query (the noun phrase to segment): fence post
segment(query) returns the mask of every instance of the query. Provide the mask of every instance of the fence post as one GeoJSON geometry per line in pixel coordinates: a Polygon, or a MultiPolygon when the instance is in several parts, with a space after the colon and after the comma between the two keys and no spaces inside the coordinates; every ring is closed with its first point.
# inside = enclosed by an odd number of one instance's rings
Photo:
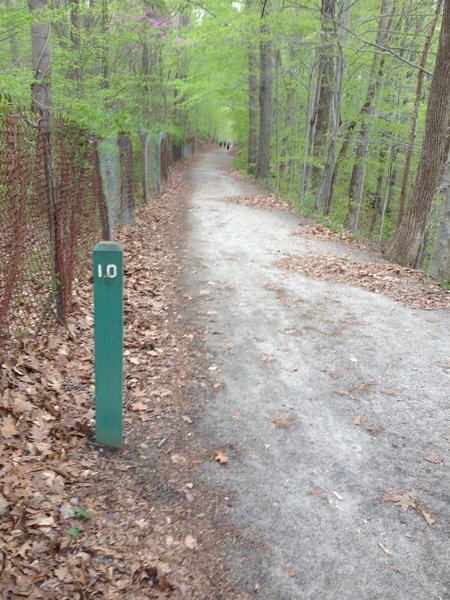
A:
{"type": "Polygon", "coordinates": [[[121,245],[114,242],[104,241],[97,244],[94,249],[94,321],[95,343],[95,416],[96,442],[101,445],[116,447],[122,447],[122,439],[123,371],[123,249],[121,245]]]}

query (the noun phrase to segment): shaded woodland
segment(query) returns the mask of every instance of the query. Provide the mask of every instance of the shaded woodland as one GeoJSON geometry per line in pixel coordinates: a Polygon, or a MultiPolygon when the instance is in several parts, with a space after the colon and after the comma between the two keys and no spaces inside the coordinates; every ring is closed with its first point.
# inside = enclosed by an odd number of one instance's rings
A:
{"type": "Polygon", "coordinates": [[[342,0],[300,1],[267,0],[180,2],[169,0],[127,0],[3,0],[0,15],[2,42],[0,92],[21,106],[29,106],[31,88],[33,109],[46,118],[59,112],[101,138],[123,133],[136,137],[165,130],[177,139],[227,139],[241,146],[238,165],[282,194],[302,213],[313,216],[335,229],[348,229],[355,235],[384,245],[390,258],[407,266],[424,269],[445,282],[450,280],[448,162],[449,146],[450,0],[342,0]]]}

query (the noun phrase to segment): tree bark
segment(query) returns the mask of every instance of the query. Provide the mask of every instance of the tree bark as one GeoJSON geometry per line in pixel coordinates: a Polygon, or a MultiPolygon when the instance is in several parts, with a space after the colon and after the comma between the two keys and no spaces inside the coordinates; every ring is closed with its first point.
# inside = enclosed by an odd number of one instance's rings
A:
{"type": "Polygon", "coordinates": [[[312,155],[314,160],[311,172],[311,185],[313,190],[317,190],[321,180],[322,165],[318,164],[323,160],[329,134],[330,117],[332,108],[333,88],[335,72],[335,39],[336,35],[334,21],[336,0],[322,0],[321,11],[321,32],[319,52],[318,81],[314,103],[312,130],[313,134],[312,147],[312,155]]]}
{"type": "Polygon", "coordinates": [[[108,45],[109,29],[108,0],[101,0],[101,20],[102,38],[101,65],[102,83],[102,87],[106,89],[109,88],[109,62],[108,57],[109,49],[108,45]]]}
{"type": "Polygon", "coordinates": [[[444,0],[443,15],[434,71],[431,83],[426,115],[424,135],[417,173],[409,202],[405,208],[403,217],[388,251],[389,257],[403,265],[415,268],[419,265],[424,248],[425,235],[443,173],[450,103],[450,0],[444,0]]]}
{"type": "MultiPolygon", "coordinates": [[[[350,182],[349,193],[350,202],[348,220],[349,227],[355,232],[358,227],[361,206],[363,198],[366,169],[370,140],[371,118],[375,111],[375,107],[384,69],[385,58],[376,53],[373,58],[365,102],[360,112],[361,124],[358,142],[355,152],[355,158],[350,182]]],[[[389,36],[389,28],[392,18],[394,0],[383,0],[381,8],[376,40],[376,44],[384,46],[389,36]]]]}
{"type": "Polygon", "coordinates": [[[267,38],[268,34],[268,30],[267,26],[263,25],[261,31],[263,38],[260,42],[260,70],[259,93],[259,129],[258,152],[257,169],[256,174],[259,179],[267,179],[270,174],[270,148],[272,124],[272,107],[273,103],[272,99],[273,77],[273,45],[271,40],[267,38]]]}
{"type": "MultiPolygon", "coordinates": [[[[51,108],[51,88],[50,84],[51,66],[50,24],[51,23],[33,23],[31,28],[32,46],[32,66],[34,78],[32,85],[32,107],[34,111],[40,113],[49,111],[51,108]]],[[[47,0],[29,0],[29,7],[31,12],[44,8],[47,4],[47,0]]]]}
{"type": "Polygon", "coordinates": [[[249,49],[248,54],[248,135],[248,169],[250,173],[254,173],[256,168],[258,152],[258,136],[257,132],[258,128],[258,93],[257,70],[257,62],[254,45],[252,44],[249,49]]]}
{"type": "Polygon", "coordinates": [[[447,152],[447,161],[444,182],[442,189],[444,197],[442,205],[437,229],[436,233],[434,246],[428,271],[431,276],[445,282],[450,282],[450,156],[447,152]]]}
{"type": "Polygon", "coordinates": [[[345,28],[340,28],[338,35],[336,37],[336,47],[337,55],[335,61],[333,83],[330,82],[331,99],[330,106],[332,123],[326,155],[326,161],[320,177],[320,182],[316,197],[316,210],[322,210],[324,214],[328,215],[331,208],[331,188],[336,160],[337,142],[341,119],[340,114],[341,110],[344,66],[345,66],[343,45],[347,36],[345,29],[348,28],[350,13],[350,0],[344,0],[339,6],[339,22],[343,24],[345,28]]]}
{"type": "Polygon", "coordinates": [[[339,178],[339,168],[340,166],[348,156],[349,152],[352,134],[356,126],[356,121],[351,121],[346,127],[344,138],[336,161],[335,161],[331,180],[330,191],[328,202],[330,209],[333,203],[334,195],[339,178]]]}
{"type": "MultiPolygon", "coordinates": [[[[258,87],[256,47],[254,43],[250,42],[248,48],[248,143],[247,158],[248,172],[255,173],[257,164],[258,146],[258,87]]],[[[253,0],[247,0],[246,7],[250,15],[254,5],[253,0]]]]}
{"type": "Polygon", "coordinates": [[[443,0],[437,0],[434,15],[428,30],[423,48],[419,65],[422,68],[418,71],[415,97],[413,113],[411,119],[411,125],[402,176],[402,180],[399,201],[399,212],[397,220],[397,225],[399,225],[403,217],[406,201],[409,184],[411,165],[413,153],[417,132],[417,124],[420,105],[422,97],[422,93],[425,74],[423,69],[425,68],[433,36],[441,10],[443,0]]]}
{"type": "Polygon", "coordinates": [[[72,48],[74,55],[75,63],[72,69],[72,77],[79,82],[81,82],[83,78],[83,73],[82,68],[80,50],[81,52],[81,34],[80,36],[81,28],[80,5],[80,0],[69,0],[70,17],[71,25],[70,35],[72,48]]]}

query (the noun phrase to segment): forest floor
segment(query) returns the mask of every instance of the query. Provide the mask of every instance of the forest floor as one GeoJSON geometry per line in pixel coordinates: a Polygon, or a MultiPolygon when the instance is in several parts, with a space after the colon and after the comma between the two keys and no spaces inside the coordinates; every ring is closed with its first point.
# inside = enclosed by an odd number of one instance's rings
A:
{"type": "Polygon", "coordinates": [[[450,296],[424,275],[390,264],[382,256],[293,213],[282,201],[231,171],[232,155],[217,148],[174,170],[166,192],[120,234],[125,247],[125,382],[125,443],[122,451],[108,451],[92,443],[93,411],[91,281],[80,279],[73,313],[65,329],[45,332],[37,339],[23,339],[19,354],[4,361],[0,375],[3,393],[0,408],[0,590],[3,598],[104,599],[182,598],[196,600],[263,600],[413,598],[419,600],[450,598],[448,556],[450,488],[446,473],[449,459],[450,423],[447,407],[450,382],[450,296]]]}

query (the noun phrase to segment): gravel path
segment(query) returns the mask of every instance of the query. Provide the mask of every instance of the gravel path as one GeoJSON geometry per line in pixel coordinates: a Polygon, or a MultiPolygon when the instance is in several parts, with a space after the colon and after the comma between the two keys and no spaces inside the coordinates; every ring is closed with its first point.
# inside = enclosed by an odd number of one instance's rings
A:
{"type": "Polygon", "coordinates": [[[197,298],[194,317],[206,336],[211,379],[224,383],[197,422],[197,434],[205,445],[222,449],[230,461],[225,466],[205,461],[198,475],[203,484],[224,490],[224,514],[239,535],[228,550],[228,566],[237,585],[251,596],[266,600],[326,599],[367,600],[371,599],[424,600],[450,598],[449,532],[450,490],[448,477],[450,430],[448,406],[450,367],[450,311],[421,311],[361,289],[316,280],[273,266],[281,255],[325,252],[357,261],[371,256],[346,244],[294,236],[301,218],[286,211],[257,209],[224,202],[224,198],[260,192],[249,184],[233,179],[221,169],[232,161],[224,150],[207,153],[190,168],[193,187],[187,248],[195,265],[185,279],[190,294],[197,298]]]}

